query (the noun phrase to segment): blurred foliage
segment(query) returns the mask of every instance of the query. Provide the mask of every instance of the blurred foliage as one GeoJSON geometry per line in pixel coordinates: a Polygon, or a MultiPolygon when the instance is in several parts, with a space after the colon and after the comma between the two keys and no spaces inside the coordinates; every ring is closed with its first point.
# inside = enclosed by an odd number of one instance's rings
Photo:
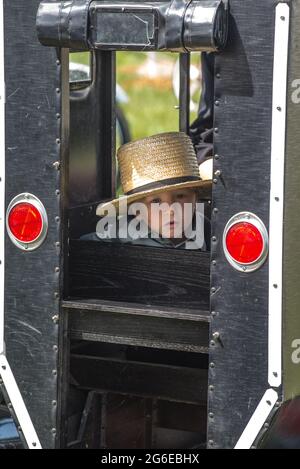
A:
{"type": "MultiPolygon", "coordinates": [[[[126,92],[129,98],[129,102],[121,105],[129,123],[132,139],[136,139],[151,135],[158,133],[178,130],[179,120],[178,102],[173,90],[172,83],[172,76],[175,63],[179,54],[171,53],[155,53],[155,61],[164,73],[153,76],[145,72],[149,58],[149,53],[137,52],[119,52],[116,54],[117,68],[117,82],[126,92]]],[[[89,53],[77,53],[72,55],[72,60],[76,62],[87,64],[89,63],[89,53]]],[[[199,59],[199,54],[192,54],[192,62],[197,62],[199,59]]],[[[196,113],[191,113],[191,121],[196,117],[196,113]]],[[[200,98],[200,89],[198,95],[200,98]]]]}

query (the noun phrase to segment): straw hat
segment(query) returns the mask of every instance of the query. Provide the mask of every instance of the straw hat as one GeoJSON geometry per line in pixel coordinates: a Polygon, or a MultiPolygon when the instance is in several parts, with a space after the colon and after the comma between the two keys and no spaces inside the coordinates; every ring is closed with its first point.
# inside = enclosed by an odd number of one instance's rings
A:
{"type": "Polygon", "coordinates": [[[211,166],[207,172],[207,164],[203,175],[201,171],[202,164],[199,169],[194,148],[191,140],[189,136],[182,132],[170,132],[152,136],[125,144],[119,148],[117,155],[120,170],[122,187],[125,195],[115,199],[101,203],[97,208],[97,215],[103,215],[103,211],[113,204],[118,211],[119,201],[125,201],[129,204],[150,195],[162,192],[190,188],[199,188],[203,190],[203,195],[208,195],[211,187],[211,166]]]}

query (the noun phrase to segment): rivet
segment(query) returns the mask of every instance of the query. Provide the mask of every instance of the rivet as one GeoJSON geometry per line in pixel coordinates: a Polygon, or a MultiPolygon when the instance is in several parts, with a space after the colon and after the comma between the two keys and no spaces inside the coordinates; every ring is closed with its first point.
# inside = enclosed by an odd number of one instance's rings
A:
{"type": "Polygon", "coordinates": [[[213,242],[216,242],[217,240],[216,236],[213,236],[212,239],[213,242]]]}
{"type": "Polygon", "coordinates": [[[60,144],[61,142],[59,138],[57,138],[56,141],[57,144],[60,144]]]}
{"type": "Polygon", "coordinates": [[[267,403],[270,407],[272,405],[271,401],[268,400],[267,403]]]}
{"type": "Polygon", "coordinates": [[[215,368],[215,363],[211,362],[213,363],[210,363],[210,368],[213,368],[211,369],[215,368]]]}
{"type": "Polygon", "coordinates": [[[210,445],[208,446],[214,446],[214,441],[213,440],[209,440],[208,444],[210,445]]]}
{"type": "Polygon", "coordinates": [[[214,340],[213,339],[210,343],[210,344],[213,348],[216,344],[214,340]]]}
{"type": "Polygon", "coordinates": [[[54,295],[55,298],[59,298],[59,293],[57,292],[55,292],[54,295]]]}
{"type": "Polygon", "coordinates": [[[57,352],[58,350],[58,346],[56,345],[53,346],[53,351],[57,352]]]}
{"type": "Polygon", "coordinates": [[[212,263],[213,266],[216,266],[217,263],[216,260],[213,260],[212,263]]]}
{"type": "Polygon", "coordinates": [[[279,197],[275,197],[275,201],[279,202],[280,201],[279,197]]]}
{"type": "Polygon", "coordinates": [[[57,196],[60,195],[60,190],[56,190],[55,193],[57,196]]]}
{"type": "Polygon", "coordinates": [[[8,403],[7,406],[9,409],[12,409],[12,404],[10,403],[8,403]]]}
{"type": "Polygon", "coordinates": [[[275,284],[272,286],[276,289],[279,287],[277,286],[279,285],[275,284]]]}
{"type": "Polygon", "coordinates": [[[217,135],[219,132],[219,128],[216,127],[214,130],[214,131],[217,135]]]}
{"type": "Polygon", "coordinates": [[[282,16],[279,18],[283,21],[285,21],[285,17],[283,16],[282,16]]]}
{"type": "Polygon", "coordinates": [[[59,119],[60,119],[61,115],[60,113],[56,113],[56,118],[59,119]]]}
{"type": "Polygon", "coordinates": [[[219,106],[220,105],[220,101],[218,100],[215,101],[215,106],[219,106]]]}
{"type": "Polygon", "coordinates": [[[219,212],[218,208],[214,208],[213,211],[214,214],[217,214],[219,212]]]}
{"type": "Polygon", "coordinates": [[[278,377],[278,373],[277,372],[273,372],[273,376],[277,378],[278,377]]]}
{"type": "Polygon", "coordinates": [[[57,406],[57,401],[53,400],[52,403],[53,408],[54,407],[57,406]]]}
{"type": "Polygon", "coordinates": [[[59,222],[60,221],[60,217],[58,216],[56,216],[55,219],[56,222],[59,222]]]}
{"type": "Polygon", "coordinates": [[[32,442],[32,446],[35,447],[36,447],[37,443],[36,445],[36,442],[32,442]]]}
{"type": "Polygon", "coordinates": [[[1,368],[4,370],[6,370],[6,366],[4,364],[1,368]]]}
{"type": "Polygon", "coordinates": [[[219,73],[217,73],[216,76],[217,79],[220,79],[221,78],[221,74],[219,73]]]}
{"type": "Polygon", "coordinates": [[[215,170],[215,176],[220,177],[222,173],[221,170],[217,170],[216,172],[215,170]]]}
{"type": "Polygon", "coordinates": [[[57,370],[52,370],[52,375],[55,376],[57,375],[57,370]]]}
{"type": "Polygon", "coordinates": [[[55,429],[57,428],[52,428],[51,431],[51,433],[55,435],[57,430],[55,429]]]}
{"type": "Polygon", "coordinates": [[[52,320],[56,325],[59,321],[59,316],[58,315],[54,315],[53,317],[52,315],[52,320]]]}
{"type": "Polygon", "coordinates": [[[214,287],[211,288],[211,293],[215,293],[216,292],[216,288],[214,287]]]}
{"type": "Polygon", "coordinates": [[[57,170],[61,169],[60,168],[60,163],[57,161],[53,163],[53,167],[57,170]]]}
{"type": "Polygon", "coordinates": [[[56,62],[56,63],[59,67],[60,63],[60,60],[57,59],[56,62]]]}
{"type": "Polygon", "coordinates": [[[214,418],[214,414],[212,413],[213,412],[209,413],[209,418],[212,419],[214,418]]]}
{"type": "Polygon", "coordinates": [[[55,242],[55,246],[58,247],[60,247],[60,242],[55,242]]]}
{"type": "Polygon", "coordinates": [[[270,423],[265,423],[264,426],[265,429],[268,429],[270,425],[268,424],[270,423]]]}
{"type": "Polygon", "coordinates": [[[278,105],[277,109],[280,113],[282,110],[283,109],[279,106],[278,105]]]}
{"type": "Polygon", "coordinates": [[[56,273],[59,273],[60,272],[60,268],[58,267],[56,267],[55,270],[56,273]]]}
{"type": "Polygon", "coordinates": [[[209,391],[212,392],[214,392],[215,388],[213,385],[210,385],[209,387],[209,391]]]}
{"type": "Polygon", "coordinates": [[[213,179],[213,183],[216,184],[218,183],[218,180],[217,179],[213,179]]]}
{"type": "Polygon", "coordinates": [[[60,89],[58,88],[56,88],[56,93],[59,94],[60,93],[60,89]]]}
{"type": "Polygon", "coordinates": [[[220,337],[220,333],[218,332],[214,332],[212,335],[212,336],[214,340],[218,340],[220,337]]]}
{"type": "Polygon", "coordinates": [[[219,160],[220,158],[221,157],[217,154],[214,156],[215,160],[219,160]]]}

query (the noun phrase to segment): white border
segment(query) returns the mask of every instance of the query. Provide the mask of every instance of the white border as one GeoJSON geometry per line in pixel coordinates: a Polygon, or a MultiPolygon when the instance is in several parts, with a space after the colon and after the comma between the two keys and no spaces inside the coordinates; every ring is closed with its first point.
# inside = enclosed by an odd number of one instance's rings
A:
{"type": "Polygon", "coordinates": [[[235,447],[236,450],[241,449],[250,449],[258,435],[259,432],[268,418],[274,407],[278,399],[278,395],[274,389],[267,390],[254,413],[235,447]]]}
{"type": "Polygon", "coordinates": [[[0,0],[0,377],[2,378],[4,386],[9,398],[27,444],[29,449],[41,449],[40,443],[27,410],[10,367],[5,356],[4,329],[4,300],[5,278],[5,84],[4,61],[4,5],[3,0],[0,0]]]}
{"type": "Polygon", "coordinates": [[[14,412],[16,415],[20,426],[29,449],[41,449],[41,445],[27,410],[12,372],[7,360],[4,355],[0,355],[0,374],[4,384],[7,393],[11,401],[13,408],[14,412]]]}
{"type": "Polygon", "coordinates": [[[279,3],[276,8],[273,85],[272,137],[271,154],[271,177],[269,234],[269,318],[268,381],[270,386],[277,388],[282,384],[282,269],[283,247],[283,224],[284,190],[284,173],[286,133],[287,80],[288,53],[289,37],[290,9],[286,3],[279,3]]]}

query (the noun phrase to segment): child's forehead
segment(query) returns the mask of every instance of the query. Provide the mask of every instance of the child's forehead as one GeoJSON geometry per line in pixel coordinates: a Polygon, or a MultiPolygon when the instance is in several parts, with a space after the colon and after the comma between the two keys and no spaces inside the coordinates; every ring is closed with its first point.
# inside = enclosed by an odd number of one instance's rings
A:
{"type": "Polygon", "coordinates": [[[177,189],[166,191],[162,191],[154,194],[148,195],[150,196],[145,197],[146,200],[156,198],[173,196],[178,194],[182,194],[191,195],[196,192],[196,189],[194,188],[183,188],[181,189],[177,189]]]}

